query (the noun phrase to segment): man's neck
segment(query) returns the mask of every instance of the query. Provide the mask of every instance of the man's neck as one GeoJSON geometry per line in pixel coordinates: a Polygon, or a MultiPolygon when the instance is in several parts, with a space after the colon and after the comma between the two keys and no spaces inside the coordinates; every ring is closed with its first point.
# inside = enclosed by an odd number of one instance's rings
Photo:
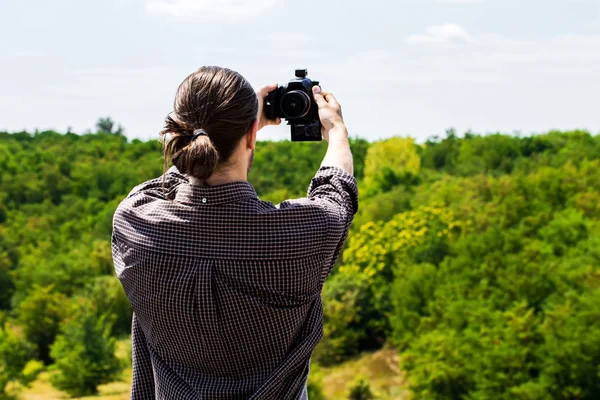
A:
{"type": "Polygon", "coordinates": [[[239,168],[228,168],[220,171],[216,171],[209,179],[204,182],[198,180],[192,177],[189,178],[191,184],[195,186],[214,186],[221,185],[234,182],[247,181],[247,171],[243,169],[239,168]]]}

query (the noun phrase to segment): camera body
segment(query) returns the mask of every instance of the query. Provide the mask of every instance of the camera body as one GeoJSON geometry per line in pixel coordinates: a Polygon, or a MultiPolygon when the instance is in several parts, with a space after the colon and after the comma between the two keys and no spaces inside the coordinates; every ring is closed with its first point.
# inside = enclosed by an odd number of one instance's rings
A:
{"type": "Polygon", "coordinates": [[[313,86],[318,86],[320,82],[311,80],[307,77],[308,71],[305,69],[296,69],[295,74],[296,78],[289,81],[287,85],[279,87],[266,95],[265,106],[265,114],[268,119],[285,118],[291,127],[291,141],[322,141],[321,125],[318,113],[318,107],[314,99],[312,91],[313,86]]]}

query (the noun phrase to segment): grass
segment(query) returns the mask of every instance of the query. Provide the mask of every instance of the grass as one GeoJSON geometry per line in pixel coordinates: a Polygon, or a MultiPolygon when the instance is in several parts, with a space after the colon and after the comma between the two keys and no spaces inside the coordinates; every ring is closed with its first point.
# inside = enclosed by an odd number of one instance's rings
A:
{"type": "Polygon", "coordinates": [[[323,374],[322,387],[326,399],[346,399],[349,386],[359,378],[364,378],[369,384],[376,398],[383,400],[409,400],[409,394],[408,385],[404,375],[400,369],[399,357],[396,351],[390,348],[385,348],[375,352],[363,354],[357,358],[329,368],[320,368],[323,374]]]}
{"type": "MultiPolygon", "coordinates": [[[[320,367],[323,377],[322,384],[323,392],[328,400],[345,399],[349,387],[358,378],[362,377],[368,382],[377,399],[386,400],[409,400],[409,395],[406,381],[399,367],[399,358],[397,352],[390,348],[385,348],[375,352],[363,354],[359,357],[336,366],[328,368],[320,367]]],[[[52,387],[49,380],[49,372],[43,372],[31,387],[24,390],[19,397],[22,400],[57,400],[70,398],[67,394],[52,387]]],[[[131,378],[131,369],[127,368],[123,373],[121,380],[100,386],[98,395],[79,398],[79,400],[128,400],[131,378]]],[[[120,358],[125,358],[128,352],[129,340],[118,341],[117,354],[120,358]]]]}
{"type": "MultiPolygon", "coordinates": [[[[67,394],[52,387],[49,381],[49,374],[45,372],[40,375],[37,381],[33,384],[31,388],[26,389],[19,397],[22,400],[47,400],[70,399],[67,394]]],[[[129,390],[130,384],[124,380],[120,382],[114,382],[100,386],[98,395],[79,398],[82,400],[86,399],[89,400],[125,400],[129,399],[129,390]]]]}
{"type": "MultiPolygon", "coordinates": [[[[68,394],[53,387],[50,383],[50,374],[47,372],[42,372],[30,388],[27,388],[20,393],[19,400],[49,400],[68,399],[70,398],[68,394]]],[[[99,386],[97,395],[84,397],[77,399],[84,400],[127,400],[130,398],[129,393],[131,381],[131,368],[126,368],[123,372],[121,380],[103,385],[99,386]]],[[[117,342],[116,354],[118,358],[125,359],[128,354],[128,349],[131,344],[130,339],[124,339],[117,342]]]]}

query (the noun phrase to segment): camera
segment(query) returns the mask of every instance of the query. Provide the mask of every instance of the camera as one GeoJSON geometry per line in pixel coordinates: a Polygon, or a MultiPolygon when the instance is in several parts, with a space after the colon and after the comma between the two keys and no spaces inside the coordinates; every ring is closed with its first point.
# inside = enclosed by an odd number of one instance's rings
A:
{"type": "Polygon", "coordinates": [[[265,114],[268,119],[285,118],[291,127],[291,141],[318,141],[322,140],[321,129],[321,125],[318,114],[318,107],[313,97],[312,88],[319,85],[319,81],[313,81],[307,78],[308,72],[306,69],[296,69],[294,79],[290,80],[288,84],[284,86],[280,86],[266,96],[265,105],[265,114]]]}

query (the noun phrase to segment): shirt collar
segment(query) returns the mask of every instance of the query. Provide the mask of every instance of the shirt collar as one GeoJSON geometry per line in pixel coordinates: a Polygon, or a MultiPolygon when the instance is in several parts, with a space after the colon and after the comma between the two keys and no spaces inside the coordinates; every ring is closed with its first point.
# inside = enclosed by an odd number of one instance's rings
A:
{"type": "Polygon", "coordinates": [[[253,198],[258,199],[257,195],[252,185],[248,182],[241,181],[213,186],[198,186],[192,185],[187,182],[183,182],[177,186],[174,200],[177,202],[190,205],[211,205],[238,202],[253,198]]]}

